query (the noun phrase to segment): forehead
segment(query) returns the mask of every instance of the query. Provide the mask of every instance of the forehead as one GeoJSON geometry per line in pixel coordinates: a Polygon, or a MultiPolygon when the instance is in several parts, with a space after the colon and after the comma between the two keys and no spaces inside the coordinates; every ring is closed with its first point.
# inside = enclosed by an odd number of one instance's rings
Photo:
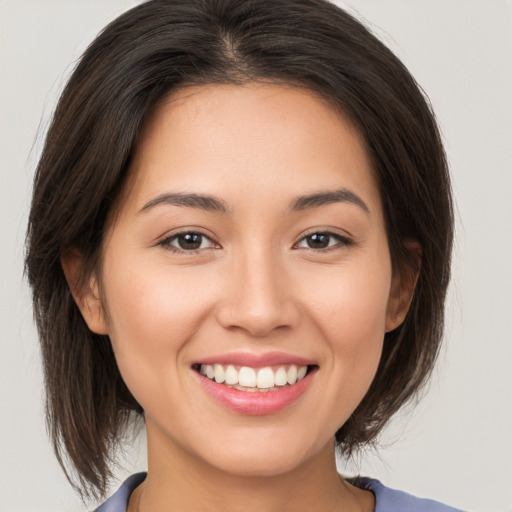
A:
{"type": "Polygon", "coordinates": [[[381,208],[377,188],[364,142],[358,132],[340,111],[311,91],[293,86],[249,83],[245,85],[211,85],[191,86],[175,91],[162,100],[153,110],[147,120],[136,147],[130,171],[130,202],[139,206],[166,188],[176,190],[237,197],[241,189],[281,197],[285,189],[290,196],[346,186],[357,189],[374,208],[381,208]]]}

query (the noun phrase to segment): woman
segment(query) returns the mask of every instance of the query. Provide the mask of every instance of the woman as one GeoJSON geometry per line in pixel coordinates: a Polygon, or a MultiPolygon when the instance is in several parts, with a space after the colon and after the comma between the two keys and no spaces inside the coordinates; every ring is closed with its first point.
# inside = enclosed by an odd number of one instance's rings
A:
{"type": "Polygon", "coordinates": [[[332,4],[317,0],[239,2],[214,0],[182,3],[155,1],[140,5],[109,25],[85,52],[60,99],[37,171],[29,228],[27,267],[42,346],[48,397],[48,417],[56,454],[82,495],[103,496],[124,430],[138,418],[144,418],[148,439],[148,474],[134,476],[98,510],[336,510],[453,510],[448,507],[393,491],[370,479],[344,480],[335,469],[335,445],[346,458],[373,441],[393,414],[425,385],[439,350],[453,230],[449,177],[436,123],[427,103],[405,67],[359,23],[332,4]]]}

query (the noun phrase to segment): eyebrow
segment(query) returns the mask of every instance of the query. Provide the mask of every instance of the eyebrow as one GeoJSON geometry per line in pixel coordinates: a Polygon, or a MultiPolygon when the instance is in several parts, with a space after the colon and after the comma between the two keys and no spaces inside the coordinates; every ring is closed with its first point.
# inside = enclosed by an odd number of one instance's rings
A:
{"type": "Polygon", "coordinates": [[[227,213],[229,209],[226,203],[222,200],[211,196],[192,193],[165,193],[167,194],[162,194],[150,200],[141,208],[140,212],[143,212],[162,204],[184,207],[196,208],[211,212],[223,213],[227,213]]]}
{"type": "Polygon", "coordinates": [[[301,211],[309,208],[313,208],[326,205],[331,203],[344,202],[353,204],[361,208],[365,213],[370,214],[370,210],[364,201],[357,195],[348,189],[342,187],[342,189],[331,191],[320,192],[296,198],[292,203],[290,209],[293,211],[301,211]]]}
{"type": "MultiPolygon", "coordinates": [[[[160,205],[169,205],[201,209],[206,211],[227,214],[230,210],[226,202],[221,199],[211,196],[192,193],[164,193],[146,202],[139,212],[139,214],[160,205]]],[[[349,189],[343,188],[338,190],[321,192],[316,193],[299,197],[293,200],[290,207],[290,211],[301,211],[310,208],[314,208],[333,203],[342,202],[350,203],[355,205],[362,209],[365,213],[369,214],[370,210],[364,201],[349,189]]]]}

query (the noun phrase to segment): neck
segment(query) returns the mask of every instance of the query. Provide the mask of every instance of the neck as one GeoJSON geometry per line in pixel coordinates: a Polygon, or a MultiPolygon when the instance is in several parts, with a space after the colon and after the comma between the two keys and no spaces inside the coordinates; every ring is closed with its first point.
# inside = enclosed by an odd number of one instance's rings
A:
{"type": "Polygon", "coordinates": [[[322,511],[369,512],[374,510],[374,499],[372,493],[355,488],[344,481],[338,474],[336,469],[334,443],[330,442],[320,451],[291,470],[268,476],[236,474],[220,470],[201,460],[174,444],[158,442],[158,438],[148,435],[148,475],[144,483],[136,489],[130,500],[128,512],[166,511],[177,510],[184,512],[201,510],[211,512],[232,512],[236,511],[253,512],[264,510],[268,512],[287,512],[309,510],[322,511]]]}

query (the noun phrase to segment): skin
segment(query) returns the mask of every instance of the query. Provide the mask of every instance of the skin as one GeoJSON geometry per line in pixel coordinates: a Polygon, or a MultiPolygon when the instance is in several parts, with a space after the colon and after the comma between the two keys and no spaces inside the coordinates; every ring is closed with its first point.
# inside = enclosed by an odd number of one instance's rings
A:
{"type": "MultiPolygon", "coordinates": [[[[91,331],[109,335],[124,380],[145,411],[148,442],[148,477],[130,498],[129,511],[171,510],[190,511],[223,511],[374,510],[374,494],[353,487],[341,479],[336,471],[333,435],[360,403],[376,373],[385,332],[397,328],[406,314],[415,284],[392,270],[380,198],[363,142],[354,128],[341,114],[307,90],[277,85],[250,84],[193,86],[173,93],[153,111],[139,140],[128,179],[115,210],[103,248],[101,272],[92,275],[87,287],[73,292],[91,331]],[[249,416],[222,407],[200,386],[192,363],[207,357],[234,352],[261,354],[277,350],[312,360],[318,366],[305,393],[293,404],[274,414],[249,416]],[[225,212],[152,201],[169,193],[190,193],[214,196],[227,208],[225,212]],[[348,189],[360,202],[341,200],[297,210],[290,207],[298,197],[348,189]],[[199,250],[180,250],[176,232],[204,233],[199,250]],[[308,234],[331,232],[326,248],[310,248],[308,234]]],[[[80,256],[63,257],[63,267],[70,283],[81,270],[80,256]]]]}

